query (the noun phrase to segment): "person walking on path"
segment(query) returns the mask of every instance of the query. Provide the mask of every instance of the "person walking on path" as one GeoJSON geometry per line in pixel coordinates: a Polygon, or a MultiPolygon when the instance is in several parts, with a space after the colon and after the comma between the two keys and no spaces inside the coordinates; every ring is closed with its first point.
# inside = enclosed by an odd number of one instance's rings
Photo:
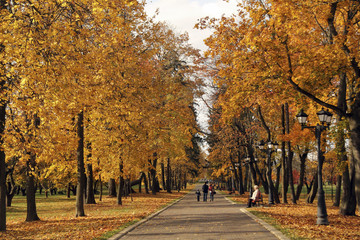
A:
{"type": "Polygon", "coordinates": [[[197,201],[201,201],[200,200],[201,193],[199,189],[195,192],[195,193],[197,197],[197,201]]]}
{"type": "Polygon", "coordinates": [[[210,183],[209,188],[210,201],[214,201],[215,187],[211,184],[210,183]]]}
{"type": "Polygon", "coordinates": [[[250,240],[258,240],[262,239],[271,240],[290,240],[283,236],[283,234],[270,226],[264,227],[262,222],[243,208],[247,205],[232,204],[224,195],[217,196],[217,201],[210,204],[199,204],[194,198],[195,193],[198,188],[202,192],[201,186],[205,183],[201,183],[195,187],[193,192],[184,196],[181,200],[152,216],[137,223],[108,239],[109,240],[164,240],[185,239],[189,240],[202,239],[212,239],[235,240],[243,239],[250,240]]]}
{"type": "Polygon", "coordinates": [[[254,191],[251,197],[249,198],[248,205],[247,207],[249,208],[255,205],[256,203],[256,202],[260,201],[261,197],[261,193],[258,186],[256,184],[254,187],[254,191]]]}
{"type": "Polygon", "coordinates": [[[209,187],[207,184],[207,183],[206,181],[202,187],[203,195],[203,201],[206,202],[207,200],[207,198],[209,187]]]}

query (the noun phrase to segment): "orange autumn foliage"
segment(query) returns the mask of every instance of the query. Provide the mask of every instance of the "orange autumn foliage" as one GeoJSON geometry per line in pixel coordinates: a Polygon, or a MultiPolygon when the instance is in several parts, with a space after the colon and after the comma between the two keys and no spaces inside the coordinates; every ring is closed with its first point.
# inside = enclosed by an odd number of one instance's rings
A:
{"type": "MultiPolygon", "coordinates": [[[[284,229],[292,237],[296,239],[300,238],[311,239],[360,239],[360,234],[359,230],[360,220],[359,216],[343,216],[338,214],[339,208],[337,207],[333,207],[331,201],[327,201],[327,212],[330,225],[316,225],[317,203],[309,204],[302,201],[295,205],[293,204],[279,204],[269,207],[259,207],[251,208],[249,212],[265,214],[266,219],[268,216],[271,220],[264,220],[266,221],[270,221],[271,224],[276,224],[280,229],[284,229]]],[[[246,203],[248,199],[248,195],[246,193],[245,195],[232,197],[233,201],[238,201],[242,203],[246,203]]],[[[264,194],[264,200],[268,197],[264,194]]]]}
{"type": "MultiPolygon", "coordinates": [[[[8,221],[7,232],[0,232],[0,239],[14,240],[17,239],[80,239],[87,240],[99,237],[107,232],[119,229],[123,225],[133,221],[138,221],[154,212],[160,208],[185,194],[186,193],[182,191],[171,194],[161,193],[156,195],[142,194],[136,194],[132,201],[130,197],[123,199],[123,206],[117,205],[115,198],[104,197],[102,202],[92,205],[86,205],[87,216],[83,218],[75,218],[73,212],[73,204],[74,199],[70,200],[64,199],[57,200],[58,205],[51,210],[51,214],[44,216],[46,214],[40,203],[39,209],[41,221],[31,222],[24,222],[22,217],[12,218],[8,221]]],[[[13,207],[14,210],[21,211],[20,209],[13,207]]],[[[26,211],[25,207],[22,211],[26,211]]]]}

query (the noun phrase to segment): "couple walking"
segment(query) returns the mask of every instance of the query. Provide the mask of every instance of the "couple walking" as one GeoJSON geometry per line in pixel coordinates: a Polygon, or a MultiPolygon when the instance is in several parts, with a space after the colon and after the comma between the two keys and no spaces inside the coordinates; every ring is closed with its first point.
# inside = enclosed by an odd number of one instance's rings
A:
{"type": "MultiPolygon", "coordinates": [[[[214,194],[216,194],[214,187],[212,184],[208,185],[206,184],[209,182],[205,182],[203,186],[202,187],[203,197],[203,201],[207,201],[208,193],[210,194],[210,201],[214,201],[214,194]]],[[[198,189],[196,193],[197,195],[197,200],[200,201],[200,196],[201,194],[199,190],[198,189]]]]}

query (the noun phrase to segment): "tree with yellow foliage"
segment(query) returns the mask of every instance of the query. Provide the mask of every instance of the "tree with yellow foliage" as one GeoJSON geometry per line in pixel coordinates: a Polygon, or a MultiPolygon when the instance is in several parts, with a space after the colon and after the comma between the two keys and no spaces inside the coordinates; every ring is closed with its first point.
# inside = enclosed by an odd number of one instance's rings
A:
{"type": "Polygon", "coordinates": [[[359,50],[357,44],[359,31],[357,21],[359,14],[359,3],[355,1],[280,1],[248,0],[239,5],[239,15],[219,20],[209,20],[205,25],[215,28],[216,32],[207,41],[211,55],[221,58],[220,84],[227,84],[229,88],[228,100],[224,112],[230,112],[239,101],[264,103],[265,98],[269,104],[274,100],[291,101],[301,106],[305,96],[315,104],[331,109],[337,114],[339,119],[348,119],[352,146],[352,157],[349,162],[350,176],[348,171],[344,170],[344,195],[341,213],[347,215],[353,215],[355,211],[355,200],[360,198],[352,189],[360,187],[359,183],[350,179],[358,179],[359,145],[359,95],[359,66],[357,54],[359,50]],[[251,97],[255,92],[257,97],[251,97]]]}

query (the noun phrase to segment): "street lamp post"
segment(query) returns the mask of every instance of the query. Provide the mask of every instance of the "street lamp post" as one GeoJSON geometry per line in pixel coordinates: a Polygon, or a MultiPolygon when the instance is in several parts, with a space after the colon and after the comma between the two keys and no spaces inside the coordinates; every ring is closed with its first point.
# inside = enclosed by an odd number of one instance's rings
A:
{"type": "Polygon", "coordinates": [[[239,167],[241,170],[240,165],[240,163],[238,162],[236,162],[234,163],[235,167],[235,172],[236,170],[238,174],[239,174],[237,183],[238,187],[239,194],[242,194],[241,191],[242,190],[240,184],[241,186],[241,177],[239,176],[242,176],[238,173],[240,173],[239,167]]]}
{"type": "Polygon", "coordinates": [[[323,160],[321,148],[321,135],[323,131],[329,128],[331,122],[332,114],[329,112],[323,109],[317,113],[319,120],[321,124],[317,124],[316,126],[307,126],[306,124],[308,115],[301,109],[299,113],[296,116],[301,126],[303,131],[304,128],[310,128],[315,129],[315,134],[317,145],[318,154],[317,152],[318,162],[318,169],[317,167],[318,175],[318,194],[317,217],[317,225],[328,225],[329,223],[327,216],[327,212],[326,207],[324,189],[323,191],[322,172],[323,160]],[[327,126],[324,125],[326,122],[327,126]]]}
{"type": "Polygon", "coordinates": [[[235,188],[234,183],[233,172],[234,170],[230,165],[229,169],[231,173],[231,193],[235,193],[235,188]]]}
{"type": "Polygon", "coordinates": [[[262,150],[265,150],[268,156],[267,155],[268,160],[267,158],[268,176],[267,174],[268,182],[268,193],[269,191],[268,198],[269,204],[274,204],[274,198],[271,185],[272,177],[272,165],[271,156],[273,152],[277,151],[279,145],[275,142],[276,143],[272,143],[270,140],[266,145],[263,140],[259,143],[258,147],[262,150]]]}

